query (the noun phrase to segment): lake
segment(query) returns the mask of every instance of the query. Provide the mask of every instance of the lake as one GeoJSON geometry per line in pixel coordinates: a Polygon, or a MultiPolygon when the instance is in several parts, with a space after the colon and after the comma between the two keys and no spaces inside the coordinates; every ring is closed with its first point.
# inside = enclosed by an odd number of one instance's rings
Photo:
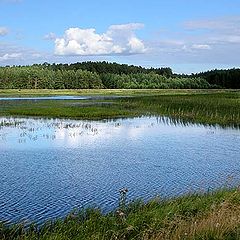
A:
{"type": "Polygon", "coordinates": [[[21,221],[41,223],[45,220],[65,216],[74,208],[90,207],[98,206],[105,212],[110,211],[118,206],[119,190],[124,187],[129,189],[128,200],[139,198],[147,200],[156,196],[165,197],[176,196],[190,192],[216,189],[224,185],[235,186],[240,182],[240,130],[232,128],[222,128],[218,126],[207,126],[177,122],[165,117],[144,117],[113,120],[93,121],[29,118],[13,118],[1,117],[0,122],[0,219],[9,222],[17,222],[21,221]]]}
{"type": "Polygon", "coordinates": [[[65,95],[61,96],[57,95],[55,96],[45,96],[27,97],[29,96],[23,97],[24,96],[16,97],[0,97],[0,101],[5,101],[3,102],[10,101],[38,101],[57,100],[105,100],[121,98],[123,96],[116,96],[106,95],[84,96],[77,96],[65,95]]]}
{"type": "Polygon", "coordinates": [[[50,100],[87,100],[92,98],[88,96],[67,96],[63,95],[65,96],[47,96],[27,97],[0,97],[0,101],[14,101],[25,100],[23,101],[30,100],[45,100],[43,101],[50,100]]]}

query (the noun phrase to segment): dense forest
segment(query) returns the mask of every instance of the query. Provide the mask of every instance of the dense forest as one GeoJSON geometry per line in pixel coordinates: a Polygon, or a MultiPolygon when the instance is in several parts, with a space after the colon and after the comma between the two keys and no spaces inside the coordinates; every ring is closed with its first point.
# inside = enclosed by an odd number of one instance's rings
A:
{"type": "Polygon", "coordinates": [[[146,68],[138,66],[104,62],[81,62],[83,63],[63,64],[50,64],[46,63],[40,64],[35,64],[31,66],[12,66],[0,67],[0,88],[5,89],[12,89],[16,88],[23,89],[82,89],[105,88],[118,89],[123,88],[144,89],[144,88],[148,89],[189,88],[231,88],[235,89],[240,88],[240,69],[220,70],[215,70],[197,74],[185,75],[174,74],[170,68],[146,68]]]}
{"type": "MultiPolygon", "coordinates": [[[[144,73],[146,74],[151,73],[155,73],[160,75],[164,75],[167,77],[171,77],[173,74],[171,68],[146,68],[139,66],[129,65],[125,64],[111,63],[103,61],[104,62],[93,62],[89,61],[87,62],[80,62],[69,64],[51,64],[53,65],[46,63],[42,64],[49,69],[54,70],[75,70],[75,71],[79,69],[86,70],[91,72],[95,72],[99,74],[111,73],[112,74],[129,74],[144,73]]],[[[40,65],[35,65],[38,66],[40,65]]]]}
{"type": "Polygon", "coordinates": [[[209,84],[214,85],[219,85],[225,88],[240,89],[240,69],[231,69],[227,70],[214,70],[201,73],[193,75],[192,76],[196,77],[200,77],[206,79],[209,84]]]}

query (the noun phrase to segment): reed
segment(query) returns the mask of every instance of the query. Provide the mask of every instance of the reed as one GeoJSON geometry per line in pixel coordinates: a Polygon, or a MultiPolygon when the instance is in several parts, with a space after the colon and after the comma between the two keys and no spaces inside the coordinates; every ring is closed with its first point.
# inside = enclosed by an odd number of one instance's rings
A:
{"type": "MultiPolygon", "coordinates": [[[[156,115],[167,116],[177,120],[189,122],[209,124],[218,124],[224,126],[240,126],[240,91],[212,91],[208,90],[204,91],[188,90],[175,91],[173,90],[155,91],[151,92],[146,90],[139,91],[135,90],[127,91],[118,91],[114,94],[113,90],[103,90],[102,94],[108,94],[126,96],[121,98],[109,98],[102,103],[100,99],[79,101],[75,100],[61,101],[4,101],[0,102],[0,116],[30,116],[51,117],[64,118],[87,119],[103,119],[112,118],[131,117],[145,115],[156,115]]],[[[95,95],[98,92],[93,91],[95,95]]]]}
{"type": "Polygon", "coordinates": [[[125,103],[129,104],[133,108],[144,110],[150,114],[157,114],[172,117],[172,118],[185,120],[191,122],[195,122],[207,124],[212,124],[229,125],[240,126],[240,92],[229,92],[227,93],[214,93],[196,94],[174,95],[160,95],[156,96],[137,97],[130,99],[125,100],[125,103]]]}
{"type": "Polygon", "coordinates": [[[99,209],[76,210],[71,213],[65,218],[47,222],[41,226],[32,225],[27,228],[20,224],[16,225],[0,225],[0,239],[5,240],[12,240],[19,239],[23,240],[34,239],[108,239],[153,239],[202,239],[206,240],[215,239],[239,239],[240,235],[240,221],[239,217],[240,211],[240,191],[237,189],[228,190],[227,188],[214,192],[190,194],[172,199],[161,199],[157,198],[145,203],[141,201],[137,201],[127,204],[124,213],[124,219],[120,218],[117,211],[106,214],[102,214],[99,209]]]}

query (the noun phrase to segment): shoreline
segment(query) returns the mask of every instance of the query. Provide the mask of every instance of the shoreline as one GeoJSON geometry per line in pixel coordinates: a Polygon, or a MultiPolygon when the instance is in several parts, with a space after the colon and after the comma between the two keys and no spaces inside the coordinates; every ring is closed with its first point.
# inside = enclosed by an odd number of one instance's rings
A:
{"type": "Polygon", "coordinates": [[[224,188],[211,192],[190,194],[168,199],[155,198],[145,203],[139,200],[127,204],[119,203],[119,208],[107,214],[102,214],[101,210],[96,208],[81,210],[73,210],[69,215],[62,219],[58,219],[51,221],[46,221],[41,226],[29,224],[27,228],[22,224],[5,225],[0,223],[0,238],[4,240],[9,239],[108,239],[146,239],[238,239],[240,236],[240,219],[238,218],[240,211],[240,192],[239,188],[234,188],[228,189],[224,188]]]}
{"type": "Polygon", "coordinates": [[[195,123],[226,126],[240,126],[240,90],[177,90],[173,89],[169,90],[111,90],[106,90],[53,90],[25,90],[21,91],[15,90],[0,90],[0,97],[18,97],[65,96],[67,97],[72,96],[91,96],[90,99],[75,100],[71,99],[67,100],[39,100],[0,101],[0,116],[11,116],[15,117],[19,116],[34,117],[84,119],[89,120],[96,120],[121,118],[141,116],[158,115],[195,123]],[[104,98],[104,105],[102,103],[104,98]]]}

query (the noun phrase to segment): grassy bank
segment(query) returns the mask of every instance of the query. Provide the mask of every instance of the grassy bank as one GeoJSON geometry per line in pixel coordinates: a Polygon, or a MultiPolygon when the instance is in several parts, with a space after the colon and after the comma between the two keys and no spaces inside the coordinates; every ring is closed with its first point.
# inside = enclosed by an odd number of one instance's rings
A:
{"type": "Polygon", "coordinates": [[[195,94],[208,93],[220,93],[231,92],[235,92],[238,90],[210,89],[71,89],[73,90],[65,89],[54,90],[52,89],[0,89],[0,97],[26,96],[32,96],[67,95],[119,95],[123,96],[150,95],[165,95],[186,94],[197,93],[195,94]]]}
{"type": "Polygon", "coordinates": [[[201,239],[205,240],[210,239],[240,239],[240,192],[237,188],[233,190],[221,190],[213,193],[195,194],[168,200],[155,199],[145,204],[139,201],[128,205],[123,209],[119,209],[106,215],[102,214],[100,210],[93,210],[77,211],[73,212],[64,219],[46,223],[39,228],[33,225],[27,230],[21,225],[5,226],[0,224],[0,239],[4,240],[17,239],[23,240],[28,239],[88,239],[151,239],[201,239]]]}
{"type": "Polygon", "coordinates": [[[158,114],[171,117],[175,119],[190,122],[194,122],[208,124],[216,124],[225,125],[240,126],[240,91],[238,92],[220,92],[190,93],[184,94],[147,96],[143,98],[139,97],[135,97],[134,99],[127,99],[123,102],[128,104],[134,109],[141,109],[144,113],[148,112],[150,114],[158,114]]]}
{"type": "Polygon", "coordinates": [[[240,126],[240,91],[212,90],[20,90],[0,90],[0,97],[21,96],[71,95],[111,96],[122,96],[122,98],[114,98],[87,100],[81,101],[77,100],[61,101],[6,101],[0,102],[0,116],[33,116],[66,118],[87,119],[100,119],[109,118],[130,117],[142,115],[162,115],[171,117],[175,119],[200,123],[240,126]]]}

